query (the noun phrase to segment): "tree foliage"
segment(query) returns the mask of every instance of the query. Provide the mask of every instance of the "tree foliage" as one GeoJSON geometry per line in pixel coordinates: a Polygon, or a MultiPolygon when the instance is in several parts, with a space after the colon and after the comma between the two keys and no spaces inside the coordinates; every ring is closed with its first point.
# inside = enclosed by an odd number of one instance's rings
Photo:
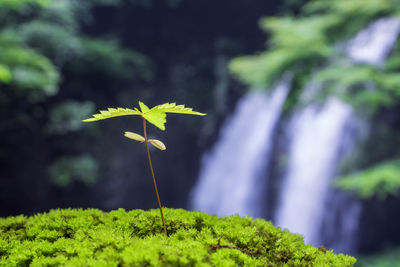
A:
{"type": "Polygon", "coordinates": [[[400,161],[399,159],[381,163],[360,172],[346,176],[342,177],[335,182],[336,186],[342,189],[354,191],[359,197],[366,199],[376,196],[381,200],[385,198],[389,195],[398,195],[400,187],[400,161]]]}
{"type": "MultiPolygon", "coordinates": [[[[135,51],[122,48],[115,39],[110,37],[102,38],[94,37],[84,32],[84,28],[90,27],[93,18],[91,13],[93,9],[105,6],[117,6],[119,1],[80,1],[74,0],[32,1],[0,1],[0,101],[2,108],[1,116],[5,118],[0,124],[0,128],[5,129],[3,136],[4,143],[16,143],[13,136],[8,133],[9,117],[16,118],[11,129],[28,127],[27,133],[34,139],[21,138],[17,141],[18,147],[2,148],[1,154],[19,153],[20,146],[27,146],[31,143],[43,142],[43,146],[50,150],[42,149],[41,154],[51,153],[51,161],[47,163],[50,177],[56,184],[66,185],[75,179],[86,182],[81,174],[87,171],[91,174],[87,177],[91,182],[97,170],[94,156],[83,153],[80,143],[87,137],[75,138],[72,134],[81,127],[80,121],[94,111],[94,105],[83,97],[83,89],[88,94],[97,90],[96,85],[91,82],[93,75],[102,76],[104,81],[122,86],[132,85],[152,78],[151,66],[147,57],[135,51]],[[66,155],[54,155],[54,150],[65,149],[64,143],[67,138],[70,142],[69,150],[66,155]],[[41,136],[41,142],[33,136],[41,136]],[[61,167],[70,164],[70,168],[61,167]],[[33,130],[36,134],[28,133],[33,130]]],[[[27,158],[32,158],[30,154],[25,154],[27,158]]],[[[110,86],[103,86],[105,91],[110,86]]]]}
{"type": "MultiPolygon", "coordinates": [[[[285,71],[292,72],[294,76],[291,95],[288,102],[292,108],[297,102],[297,98],[305,85],[311,81],[320,84],[321,91],[317,93],[317,98],[323,99],[330,94],[334,94],[353,105],[358,113],[363,113],[365,118],[394,134],[399,130],[396,122],[399,118],[398,109],[400,105],[400,41],[397,42],[383,66],[372,66],[352,61],[348,58],[344,43],[357,32],[378,18],[394,16],[400,16],[400,2],[396,0],[373,0],[357,1],[337,0],[333,1],[311,0],[302,9],[299,16],[289,15],[265,18],[260,21],[260,27],[270,35],[266,46],[266,50],[254,55],[235,57],[230,64],[230,69],[238,79],[254,88],[269,88],[280,79],[285,71]],[[377,122],[382,112],[389,113],[392,119],[388,119],[386,124],[377,122]]],[[[374,127],[371,132],[377,146],[388,148],[376,157],[366,153],[364,164],[352,167],[368,169],[364,172],[344,179],[339,182],[340,188],[355,190],[362,198],[371,197],[376,194],[383,196],[387,194],[397,194],[400,187],[399,176],[393,163],[374,166],[378,162],[388,158],[398,158],[399,154],[396,138],[387,138],[387,134],[379,135],[380,130],[374,127]],[[392,145],[386,146],[386,141],[392,145]]],[[[368,150],[368,144],[363,149],[368,150]]]]}
{"type": "Polygon", "coordinates": [[[296,80],[301,82],[298,89],[304,86],[304,81],[313,76],[318,77],[318,82],[322,83],[325,91],[339,94],[350,102],[359,107],[367,106],[373,102],[376,107],[392,105],[399,100],[398,71],[395,59],[399,53],[397,48],[388,60],[387,65],[383,70],[375,67],[368,67],[361,64],[350,62],[346,59],[345,51],[337,48],[337,44],[346,40],[374,19],[384,16],[390,16],[400,12],[398,1],[387,0],[379,1],[375,0],[357,1],[350,2],[345,0],[331,1],[314,0],[305,5],[300,17],[287,16],[266,18],[260,21],[261,28],[270,34],[267,46],[267,50],[256,55],[239,57],[232,60],[230,67],[233,73],[242,81],[254,87],[269,87],[280,78],[284,71],[293,71],[296,80]],[[367,88],[372,81],[378,89],[370,95],[366,95],[367,88]],[[394,97],[394,101],[387,100],[394,97]]]}

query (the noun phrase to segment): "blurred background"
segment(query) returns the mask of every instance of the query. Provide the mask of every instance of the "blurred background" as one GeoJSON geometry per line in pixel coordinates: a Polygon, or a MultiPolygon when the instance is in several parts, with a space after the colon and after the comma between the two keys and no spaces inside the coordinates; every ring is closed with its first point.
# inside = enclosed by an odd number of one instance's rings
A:
{"type": "Polygon", "coordinates": [[[143,147],[122,136],[124,131],[142,132],[140,118],[124,117],[92,123],[80,122],[100,110],[109,107],[136,107],[139,99],[150,107],[167,102],[176,102],[206,113],[206,117],[169,115],[165,133],[149,125],[149,135],[164,141],[167,151],[153,151],[152,155],[162,203],[168,207],[205,211],[220,216],[236,214],[265,218],[277,225],[303,235],[307,243],[359,256],[359,266],[400,266],[399,196],[400,178],[400,0],[273,0],[218,0],[0,0],[0,216],[29,215],[55,208],[72,207],[114,209],[157,208],[156,200],[143,147]]]}

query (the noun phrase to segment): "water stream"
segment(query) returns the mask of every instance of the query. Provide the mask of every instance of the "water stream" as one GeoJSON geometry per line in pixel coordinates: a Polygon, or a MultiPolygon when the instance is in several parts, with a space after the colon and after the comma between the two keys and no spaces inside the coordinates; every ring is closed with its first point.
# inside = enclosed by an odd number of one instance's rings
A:
{"type": "MultiPolygon", "coordinates": [[[[357,228],[361,206],[358,202],[345,197],[339,192],[331,188],[332,179],[338,174],[338,166],[341,160],[352,148],[358,137],[355,129],[360,123],[351,106],[334,96],[328,96],[324,102],[313,101],[296,111],[288,124],[287,164],[284,176],[280,177],[281,185],[278,195],[274,221],[277,225],[303,235],[306,242],[318,246],[322,244],[336,248],[340,251],[347,252],[354,248],[355,233],[357,228]]],[[[283,106],[289,90],[290,79],[283,79],[270,94],[259,92],[250,92],[241,99],[233,115],[227,120],[215,145],[203,158],[198,182],[191,193],[191,209],[203,211],[221,216],[236,214],[257,217],[265,216],[265,195],[267,182],[270,178],[266,175],[271,154],[274,130],[279,122],[283,106]]],[[[345,55],[353,62],[381,67],[395,42],[400,30],[400,20],[396,18],[384,18],[375,21],[342,46],[345,55]]],[[[313,97],[314,93],[324,89],[319,84],[311,82],[303,89],[300,99],[313,97]]]]}
{"type": "MultiPolygon", "coordinates": [[[[303,235],[306,242],[318,246],[326,243],[322,232],[324,219],[329,228],[334,230],[336,237],[332,245],[339,250],[350,250],[349,239],[356,230],[361,207],[357,201],[345,200],[340,192],[334,191],[330,185],[333,177],[338,174],[337,169],[341,159],[352,149],[357,136],[352,135],[355,126],[361,124],[354,114],[352,107],[334,96],[330,96],[323,104],[311,104],[296,112],[290,125],[289,161],[281,192],[281,196],[278,205],[275,218],[277,225],[303,235]],[[339,208],[336,204],[329,209],[327,208],[328,196],[332,199],[336,199],[337,203],[347,204],[339,208]],[[334,215],[334,211],[339,211],[344,218],[340,218],[334,215]]],[[[359,33],[346,44],[346,56],[355,62],[373,65],[378,67],[382,65],[396,40],[400,27],[400,20],[393,18],[384,18],[373,23],[359,33]]],[[[310,95],[310,91],[315,92],[315,84],[309,84],[303,91],[303,95],[310,95]]]]}
{"type": "Polygon", "coordinates": [[[318,242],[318,232],[324,212],[324,205],[325,197],[328,192],[330,180],[334,174],[336,167],[337,156],[341,145],[342,136],[346,130],[346,124],[352,115],[352,111],[351,107],[334,97],[330,97],[321,107],[317,104],[308,106],[304,109],[296,113],[290,126],[291,140],[288,154],[289,158],[287,169],[287,174],[280,193],[281,195],[277,210],[276,221],[277,225],[296,233],[300,233],[305,236],[305,242],[314,244],[318,242]]]}
{"type": "Polygon", "coordinates": [[[220,136],[213,149],[204,156],[198,181],[192,193],[191,204],[191,209],[203,211],[220,216],[238,214],[243,216],[248,215],[259,217],[263,216],[263,200],[262,196],[265,189],[265,170],[271,146],[273,132],[278,121],[289,90],[289,78],[284,78],[270,94],[259,91],[249,93],[240,100],[234,113],[222,128],[220,136]]]}

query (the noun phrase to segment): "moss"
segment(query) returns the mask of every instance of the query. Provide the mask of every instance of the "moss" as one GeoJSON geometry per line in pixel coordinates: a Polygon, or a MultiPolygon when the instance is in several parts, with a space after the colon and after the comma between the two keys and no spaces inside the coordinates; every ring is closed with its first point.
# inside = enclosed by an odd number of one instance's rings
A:
{"type": "Polygon", "coordinates": [[[180,209],[164,209],[169,237],[164,236],[158,210],[138,210],[126,211],[122,209],[106,212],[94,209],[71,209],[53,210],[48,213],[40,214],[30,217],[19,216],[0,219],[0,266],[122,266],[342,266],[353,266],[356,260],[352,257],[323,250],[304,244],[302,237],[277,228],[265,220],[234,216],[220,218],[199,212],[190,212],[180,209]]]}

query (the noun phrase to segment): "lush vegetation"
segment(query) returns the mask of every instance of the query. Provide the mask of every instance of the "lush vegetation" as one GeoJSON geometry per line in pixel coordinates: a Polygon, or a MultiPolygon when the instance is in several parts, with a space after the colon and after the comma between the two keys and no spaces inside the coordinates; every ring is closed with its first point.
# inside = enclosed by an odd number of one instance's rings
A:
{"type": "MultiPolygon", "coordinates": [[[[178,148],[165,157],[154,154],[154,161],[160,177],[159,185],[163,190],[162,197],[168,207],[184,207],[196,177],[202,150],[216,139],[218,126],[246,87],[269,89],[287,70],[294,74],[293,85],[285,115],[290,115],[305,84],[314,80],[322,85],[318,101],[328,94],[334,94],[351,103],[371,124],[368,140],[357,149],[358,159],[345,163],[344,179],[337,184],[342,188],[354,192],[370,204],[371,217],[375,215],[371,207],[388,217],[375,216],[381,226],[390,221],[395,225],[397,213],[388,212],[388,202],[399,196],[399,178],[400,136],[400,41],[395,46],[384,66],[374,67],[349,61],[340,45],[375,19],[388,16],[400,16],[400,0],[366,0],[360,1],[338,0],[288,0],[282,1],[248,0],[205,0],[201,1],[169,0],[0,0],[0,135],[2,142],[0,149],[1,182],[0,197],[2,215],[36,213],[56,207],[96,207],[107,209],[141,207],[154,207],[151,184],[149,185],[142,151],[135,149],[117,133],[126,123],[123,118],[99,125],[84,126],[80,121],[93,113],[96,107],[103,109],[110,105],[131,107],[139,99],[154,105],[166,100],[186,103],[210,114],[200,124],[179,118],[173,121],[163,140],[169,146],[178,148]],[[259,53],[234,59],[229,67],[244,86],[232,81],[225,67],[230,58],[259,51],[259,53]],[[256,19],[272,14],[258,23],[267,34],[266,48],[265,37],[256,25],[256,19]]],[[[379,240],[391,240],[389,246],[395,246],[400,239],[384,225],[366,246],[368,250],[381,248],[379,240]]],[[[133,122],[127,130],[138,131],[133,122]]],[[[19,217],[16,221],[27,222],[27,218],[19,217]]]]}
{"type": "MultiPolygon", "coordinates": [[[[260,21],[260,27],[270,35],[267,45],[267,50],[257,55],[239,57],[233,60],[230,66],[232,71],[240,80],[254,87],[269,87],[278,80],[284,71],[292,71],[299,82],[304,82],[312,74],[320,72],[324,73],[328,70],[334,71],[338,67],[346,67],[348,62],[341,62],[345,52],[334,48],[337,42],[345,40],[367,25],[367,23],[378,17],[387,16],[399,11],[395,1],[387,0],[380,1],[374,0],[368,0],[361,2],[351,2],[343,0],[335,1],[329,1],[313,0],[304,6],[300,17],[291,16],[275,17],[269,17],[260,21]],[[333,63],[338,64],[331,66],[334,57],[333,63]]],[[[362,83],[368,78],[363,75],[364,79],[355,79],[356,83],[362,83]]],[[[340,75],[346,77],[346,72],[339,71],[340,75]]],[[[321,80],[329,80],[330,77],[322,76],[321,80]]],[[[349,82],[344,86],[348,87],[353,84],[349,82]]],[[[341,84],[344,78],[336,82],[341,84]]]]}
{"type": "Polygon", "coordinates": [[[53,265],[78,266],[233,266],[334,266],[342,267],[353,266],[356,260],[352,257],[334,253],[321,247],[319,249],[303,243],[302,237],[274,227],[271,223],[261,219],[242,218],[237,216],[219,218],[199,212],[190,212],[180,209],[165,209],[168,238],[163,233],[163,227],[158,218],[158,210],[132,210],[128,212],[122,209],[109,212],[104,212],[95,209],[81,210],[65,209],[67,210],[53,210],[48,213],[40,214],[30,217],[19,216],[0,219],[0,266],[49,266],[53,265]]]}
{"type": "Polygon", "coordinates": [[[376,195],[381,199],[383,199],[390,194],[395,196],[399,194],[400,182],[400,160],[394,160],[392,161],[386,162],[376,165],[356,174],[354,174],[344,177],[337,181],[336,185],[340,188],[347,190],[353,190],[362,198],[370,198],[376,195]]]}
{"type": "MultiPolygon", "coordinates": [[[[112,38],[94,38],[84,33],[82,29],[90,26],[90,12],[94,7],[114,5],[113,1],[76,1],[63,0],[59,1],[2,1],[0,13],[0,65],[1,111],[3,140],[12,147],[1,147],[1,157],[12,154],[23,154],[22,158],[34,155],[20,151],[22,146],[34,143],[44,148],[43,143],[49,143],[56,149],[66,149],[61,140],[69,140],[71,151],[62,155],[51,155],[52,160],[47,162],[53,182],[59,185],[68,185],[75,179],[90,184],[97,178],[97,163],[93,156],[84,152],[82,144],[87,138],[70,137],[82,127],[81,119],[94,112],[94,105],[84,97],[83,89],[86,94],[99,93],[97,86],[91,82],[90,75],[99,75],[118,86],[122,86],[149,79],[151,75],[149,62],[143,55],[123,48],[112,38]],[[18,129],[25,129],[26,133],[22,135],[10,135],[18,129]],[[68,84],[62,83],[64,78],[68,79],[68,84]],[[16,143],[20,144],[18,148],[11,144],[16,143]],[[94,66],[90,71],[87,66],[94,66]],[[38,135],[45,139],[38,140],[38,135]]],[[[49,151],[43,149],[35,151],[44,154],[49,151]]],[[[6,159],[12,163],[12,158],[6,159]]]]}

